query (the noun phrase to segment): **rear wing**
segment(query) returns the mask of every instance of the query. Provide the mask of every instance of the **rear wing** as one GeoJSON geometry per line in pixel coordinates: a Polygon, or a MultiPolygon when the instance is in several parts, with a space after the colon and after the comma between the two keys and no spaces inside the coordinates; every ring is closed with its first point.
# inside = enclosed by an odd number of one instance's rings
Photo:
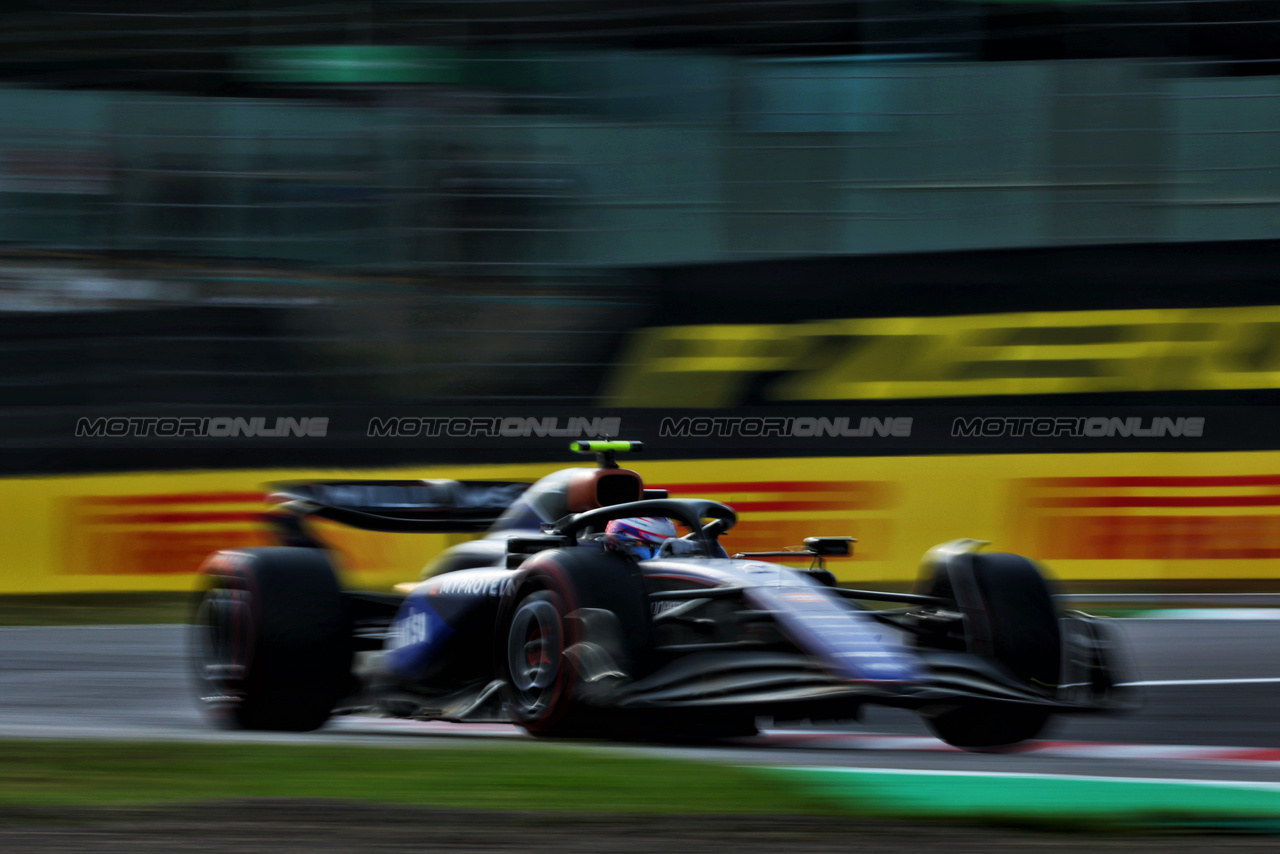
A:
{"type": "Polygon", "coordinates": [[[385,532],[454,533],[484,532],[531,486],[524,482],[437,480],[364,481],[361,480],[271,484],[268,502],[274,505],[270,518],[287,543],[309,538],[300,524],[306,518],[321,518],[366,530],[385,532]]]}

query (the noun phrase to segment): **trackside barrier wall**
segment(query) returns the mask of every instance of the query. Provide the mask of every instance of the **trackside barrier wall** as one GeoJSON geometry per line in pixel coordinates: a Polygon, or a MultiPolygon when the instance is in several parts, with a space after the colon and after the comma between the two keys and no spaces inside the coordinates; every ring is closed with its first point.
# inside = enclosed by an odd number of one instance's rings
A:
{"type": "MultiPolygon", "coordinates": [[[[669,488],[673,496],[706,496],[736,506],[742,522],[724,540],[731,552],[798,546],[809,535],[852,535],[859,539],[854,558],[830,562],[842,582],[872,583],[913,581],[919,556],[932,544],[961,536],[991,541],[995,549],[1024,553],[1044,561],[1058,578],[1071,581],[1241,581],[1280,578],[1280,451],[1156,454],[1145,453],[771,459],[676,462],[633,460],[649,486],[669,488]]],[[[315,478],[429,477],[534,480],[559,466],[542,464],[372,470],[245,470],[8,479],[0,495],[0,532],[7,556],[0,568],[0,593],[189,590],[202,557],[216,549],[270,544],[261,516],[266,482],[315,478]]],[[[349,585],[374,590],[417,577],[427,559],[465,536],[369,533],[324,523],[319,530],[336,551],[349,585]]]]}

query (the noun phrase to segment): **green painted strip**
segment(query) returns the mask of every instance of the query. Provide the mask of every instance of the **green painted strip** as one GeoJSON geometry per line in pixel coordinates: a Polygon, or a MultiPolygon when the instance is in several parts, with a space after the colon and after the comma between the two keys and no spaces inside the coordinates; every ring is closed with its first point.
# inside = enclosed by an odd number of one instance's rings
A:
{"type": "Polygon", "coordinates": [[[768,767],[757,769],[795,784],[799,793],[835,801],[860,812],[903,817],[960,818],[985,821],[1060,822],[1196,826],[1245,823],[1270,830],[1280,826],[1280,784],[1217,781],[946,771],[906,771],[894,769],[768,767]]]}
{"type": "Polygon", "coordinates": [[[1222,606],[1213,608],[1126,608],[1090,607],[1072,610],[1082,611],[1090,616],[1123,619],[1188,619],[1211,620],[1263,620],[1280,619],[1280,608],[1248,608],[1233,606],[1222,606]]]}
{"type": "Polygon", "coordinates": [[[1246,620],[1261,620],[1280,619],[1280,609],[1270,608],[1199,608],[1155,609],[1131,615],[1149,618],[1168,619],[1246,620]]]}

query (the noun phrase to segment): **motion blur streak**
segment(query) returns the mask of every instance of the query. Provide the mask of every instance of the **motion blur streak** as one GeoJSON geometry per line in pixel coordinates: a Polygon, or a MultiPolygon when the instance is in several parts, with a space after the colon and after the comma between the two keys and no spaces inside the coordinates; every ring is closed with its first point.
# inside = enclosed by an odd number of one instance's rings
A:
{"type": "Polygon", "coordinates": [[[763,398],[770,401],[938,398],[1102,392],[1280,388],[1280,355],[1274,347],[1280,307],[1250,306],[1233,308],[1015,313],[969,316],[856,318],[780,325],[653,327],[634,334],[613,381],[608,403],[633,406],[728,405],[744,402],[746,386],[766,380],[763,398]]]}
{"type": "MultiPolygon", "coordinates": [[[[746,398],[766,401],[967,394],[1134,392],[1169,389],[1275,388],[1269,355],[1231,355],[1231,366],[1204,365],[1236,340],[1241,320],[1200,337],[1193,315],[1157,355],[1130,340],[1124,318],[1098,320],[1095,342],[1012,339],[935,357],[929,350],[889,353],[856,318],[1022,311],[1050,299],[1057,309],[1134,308],[1159,291],[1160,308],[1256,303],[1238,293],[1270,280],[1280,170],[1267,143],[1279,130],[1274,103],[1280,24],[1248,3],[973,4],[948,0],[768,1],[608,7],[570,1],[311,3],[264,0],[247,9],[180,10],[155,0],[80,0],[69,8],[25,1],[6,4],[0,57],[0,386],[10,407],[320,402],[624,401],[628,406],[696,396],[699,405],[733,405],[742,399],[720,373],[801,372],[746,398]],[[743,351],[697,375],[611,382],[628,334],[651,326],[743,322],[743,351]],[[866,343],[866,364],[820,351],[797,366],[791,331],[866,343]],[[830,328],[787,329],[782,341],[752,330],[813,318],[855,318],[830,328]]],[[[69,465],[67,455],[12,464],[52,471],[69,465]]],[[[918,335],[955,334],[919,320],[918,335]]]]}
{"type": "MultiPolygon", "coordinates": [[[[208,552],[270,544],[264,499],[284,482],[433,477],[534,482],[576,437],[643,441],[649,486],[734,504],[744,517],[723,539],[729,552],[781,550],[813,535],[858,538],[854,553],[828,563],[840,583],[909,589],[925,548],[964,536],[1043,561],[1068,594],[1253,594],[1280,591],[1280,304],[1280,14],[1253,0],[970,1],[966,0],[501,0],[260,0],[220,5],[146,0],[10,0],[0,10],[0,595],[41,593],[76,608],[81,594],[189,591],[208,552]]],[[[1280,620],[1216,620],[1196,619],[1117,620],[1138,661],[1129,675],[1148,705],[1128,718],[1081,717],[1027,756],[954,755],[896,709],[872,710],[839,750],[815,727],[807,753],[775,730],[751,745],[680,748],[680,755],[723,761],[1038,773],[1177,776],[1171,745],[1207,779],[1277,782],[1280,620]]],[[[0,736],[274,740],[204,728],[186,695],[182,627],[74,628],[5,629],[0,647],[0,736]]],[[[351,589],[385,591],[469,535],[380,533],[319,521],[311,529],[351,589]]],[[[282,740],[441,744],[441,729],[344,715],[326,731],[282,740]]],[[[228,586],[204,612],[236,642],[253,599],[228,586]]],[[[247,665],[233,656],[203,671],[230,684],[247,665]]],[[[360,624],[372,652],[384,627],[360,624]]],[[[472,736],[513,742],[511,728],[472,736]]],[[[1040,586],[1046,628],[1056,606],[1040,586]]]]}
{"type": "MultiPolygon", "coordinates": [[[[845,583],[913,583],[920,555],[936,542],[959,531],[993,542],[995,549],[1037,555],[1060,580],[1085,591],[1124,584],[1141,591],[1192,589],[1275,590],[1275,560],[1280,548],[1280,459],[1275,453],[1084,453],[752,460],[653,461],[643,466],[652,483],[679,497],[706,497],[744,508],[744,519],[724,538],[727,549],[756,552],[798,545],[811,534],[857,536],[853,558],[832,558],[830,567],[845,583]],[[1158,465],[1165,476],[1148,475],[1158,465]]],[[[11,560],[0,569],[0,593],[191,589],[195,571],[211,550],[268,545],[264,482],[385,476],[385,470],[248,469],[198,473],[180,472],[10,480],[0,511],[0,535],[11,544],[11,560]]],[[[317,530],[336,552],[352,586],[379,590],[415,578],[430,559],[464,535],[376,533],[317,521],[317,530]]],[[[414,469],[425,476],[527,480],[547,472],[544,464],[433,467],[414,469]]]]}

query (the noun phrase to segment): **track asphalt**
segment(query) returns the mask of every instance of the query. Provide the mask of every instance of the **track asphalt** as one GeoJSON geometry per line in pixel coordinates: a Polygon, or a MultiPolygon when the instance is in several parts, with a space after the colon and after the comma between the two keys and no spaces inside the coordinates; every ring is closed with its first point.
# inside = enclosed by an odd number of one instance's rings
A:
{"type": "MultiPolygon", "coordinates": [[[[606,751],[644,751],[759,767],[823,796],[875,805],[889,815],[1010,816],[1065,814],[1105,820],[1255,823],[1260,830],[1280,829],[1280,722],[1273,711],[1280,705],[1280,619],[1151,619],[1120,622],[1135,654],[1130,680],[1140,684],[1142,708],[1124,717],[1094,716],[1060,719],[1049,737],[1010,754],[974,754],[953,750],[929,736],[915,716],[898,710],[872,709],[861,722],[812,728],[766,729],[759,737],[705,745],[600,745],[606,751]]],[[[184,627],[175,626],[0,628],[0,738],[106,739],[388,744],[434,749],[480,740],[493,743],[527,738],[514,728],[422,723],[356,716],[338,717],[320,732],[298,735],[220,732],[206,726],[193,702],[184,661],[184,627]]]]}

